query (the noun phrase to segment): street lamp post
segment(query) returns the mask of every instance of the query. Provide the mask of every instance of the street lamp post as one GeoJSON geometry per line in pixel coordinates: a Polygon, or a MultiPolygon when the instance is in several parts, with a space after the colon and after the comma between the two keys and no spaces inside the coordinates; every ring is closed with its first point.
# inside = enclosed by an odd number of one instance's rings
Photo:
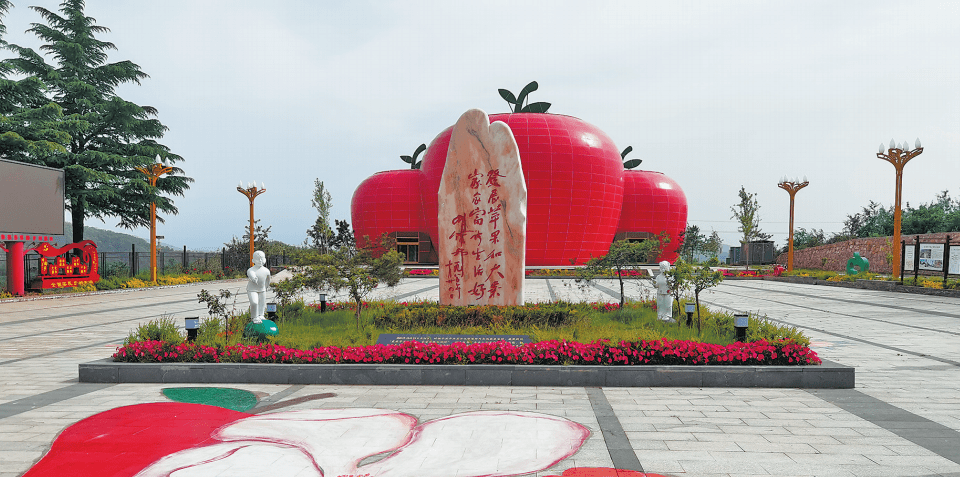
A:
{"type": "MultiPolygon", "coordinates": [[[[156,204],[155,199],[151,201],[150,208],[150,259],[151,281],[154,282],[157,280],[157,256],[156,217],[156,204]]],[[[173,171],[173,167],[168,166],[165,159],[161,161],[159,153],[156,157],[156,162],[147,166],[137,167],[135,169],[146,175],[150,183],[151,187],[156,187],[157,180],[163,175],[173,171]]]]}
{"type": "Polygon", "coordinates": [[[793,271],[794,265],[794,202],[796,192],[810,184],[805,176],[802,182],[797,179],[789,180],[784,176],[777,185],[789,193],[790,197],[789,227],[788,248],[788,258],[787,271],[793,271]]]}
{"type": "Polygon", "coordinates": [[[896,169],[896,180],[894,214],[894,231],[893,240],[891,245],[893,274],[895,279],[900,277],[901,271],[901,258],[898,249],[901,238],[901,216],[902,176],[903,168],[909,160],[923,152],[924,151],[918,138],[915,143],[915,147],[912,151],[904,140],[902,145],[896,144],[892,139],[885,154],[884,146],[881,142],[877,157],[885,160],[891,163],[896,169]]]}
{"type": "Polygon", "coordinates": [[[260,188],[258,188],[255,182],[248,184],[248,187],[244,188],[242,182],[238,185],[237,190],[248,198],[250,211],[249,240],[249,258],[250,266],[253,266],[254,240],[254,200],[259,195],[266,192],[265,185],[261,182],[260,188]]]}

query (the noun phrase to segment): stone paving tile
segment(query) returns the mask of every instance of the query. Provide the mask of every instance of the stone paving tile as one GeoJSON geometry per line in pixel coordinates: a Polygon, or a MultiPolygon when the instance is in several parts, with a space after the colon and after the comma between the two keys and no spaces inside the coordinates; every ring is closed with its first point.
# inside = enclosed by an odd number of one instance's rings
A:
{"type": "MultiPolygon", "coordinates": [[[[645,470],[679,476],[746,475],[960,475],[960,465],[799,389],[605,388],[604,393],[645,470]]],[[[885,320],[960,333],[960,320],[930,314],[960,309],[960,299],[917,296],[761,281],[737,281],[703,292],[704,301],[734,308],[756,310],[806,330],[822,358],[858,367],[858,391],[955,430],[960,430],[960,368],[918,355],[925,354],[955,360],[960,338],[951,335],[879,322],[885,320]],[[915,354],[899,352],[845,338],[837,334],[904,349],[915,354]],[[887,305],[922,310],[885,309],[887,305]],[[803,327],[829,331],[832,335],[803,327]]],[[[0,338],[23,336],[0,346],[0,360],[23,357],[14,347],[55,353],[0,366],[0,405],[76,383],[76,364],[108,356],[136,324],[171,310],[180,318],[201,310],[195,299],[199,286],[31,302],[0,302],[0,338]],[[60,350],[111,339],[115,342],[56,353],[60,350]],[[57,331],[90,324],[90,329],[57,331]],[[6,324],[29,316],[32,322],[6,324]],[[33,338],[24,335],[50,332],[33,338]]],[[[578,453],[537,476],[556,475],[569,467],[613,465],[584,388],[536,388],[428,386],[304,386],[285,400],[330,391],[338,396],[289,406],[283,410],[355,407],[382,407],[404,411],[423,421],[469,410],[492,409],[531,410],[575,420],[594,432],[578,453]]],[[[0,447],[0,475],[22,473],[39,457],[59,431],[80,419],[117,406],[162,401],[161,388],[197,385],[123,384],[0,420],[0,447]]],[[[585,294],[561,280],[549,280],[558,295],[605,301],[613,299],[594,288],[585,294]]],[[[395,296],[419,290],[438,282],[421,279],[408,281],[391,292],[395,296]]],[[[226,385],[270,395],[289,388],[284,385],[226,385]]],[[[549,300],[544,279],[529,294],[537,301],[549,300]]],[[[425,300],[436,296],[436,289],[419,293],[425,300]]],[[[214,286],[239,288],[242,282],[214,286]]]]}

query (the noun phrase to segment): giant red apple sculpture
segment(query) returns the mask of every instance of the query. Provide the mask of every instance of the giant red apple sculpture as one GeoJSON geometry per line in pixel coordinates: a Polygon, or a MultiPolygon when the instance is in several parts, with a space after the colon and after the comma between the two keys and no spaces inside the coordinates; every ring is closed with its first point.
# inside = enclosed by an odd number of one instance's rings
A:
{"type": "MultiPolygon", "coordinates": [[[[611,139],[600,129],[575,117],[543,113],[517,112],[490,115],[490,122],[501,121],[509,125],[517,141],[528,194],[527,248],[526,263],[532,266],[558,266],[585,263],[590,257],[604,256],[618,231],[659,233],[665,230],[675,245],[686,224],[686,198],[677,184],[659,173],[625,171],[620,154],[611,139]],[[647,174],[657,174],[661,181],[635,180],[647,174]],[[659,183],[670,183],[671,189],[660,187],[659,183]]],[[[437,211],[438,191],[453,127],[440,133],[429,145],[420,170],[393,171],[374,175],[360,184],[352,199],[351,214],[357,240],[395,232],[427,232],[436,245],[438,232],[437,211]]],[[[673,261],[676,257],[674,244],[661,257],[673,261]]],[[[533,83],[524,90],[535,90],[537,86],[533,83]]],[[[547,103],[533,103],[528,107],[547,103]]]]}

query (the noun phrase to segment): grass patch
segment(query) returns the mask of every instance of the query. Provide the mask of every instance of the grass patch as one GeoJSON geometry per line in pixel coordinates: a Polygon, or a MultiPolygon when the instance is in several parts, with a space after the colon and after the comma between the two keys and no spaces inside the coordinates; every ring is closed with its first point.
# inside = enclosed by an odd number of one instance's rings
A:
{"type": "MultiPolygon", "coordinates": [[[[527,305],[523,307],[474,307],[455,310],[432,303],[398,304],[394,302],[373,302],[361,313],[361,329],[357,329],[353,311],[347,307],[321,313],[313,306],[291,306],[277,321],[280,335],[268,338],[270,343],[292,349],[307,350],[326,347],[357,347],[374,345],[381,333],[475,335],[529,335],[533,342],[561,341],[591,343],[609,339],[610,343],[663,340],[679,340],[720,345],[726,345],[736,342],[732,314],[717,312],[701,307],[702,331],[698,334],[695,326],[687,327],[685,314],[677,323],[659,321],[653,302],[629,303],[621,310],[615,304],[559,303],[527,305]],[[397,314],[416,309],[418,320],[397,319],[397,314]],[[521,313],[516,308],[534,309],[540,313],[521,313]],[[429,310],[435,312],[432,323],[426,323],[429,310]],[[527,317],[532,324],[517,320],[516,316],[527,317]],[[486,317],[485,323],[478,322],[477,317],[486,317]],[[450,318],[458,312],[462,314],[461,318],[450,318]],[[436,320],[442,314],[444,319],[436,320]]],[[[256,342],[242,337],[243,328],[249,320],[248,312],[230,314],[230,328],[226,331],[224,320],[212,317],[201,320],[196,344],[215,348],[256,342]]],[[[809,347],[809,339],[795,328],[774,323],[758,316],[751,316],[746,341],[789,342],[809,347]]],[[[144,341],[164,341],[174,344],[183,342],[185,337],[177,330],[174,318],[166,316],[139,326],[126,338],[124,345],[144,341]]]]}
{"type": "MultiPolygon", "coordinates": [[[[511,313],[491,311],[487,323],[450,319],[448,310],[443,319],[430,323],[426,319],[385,319],[399,311],[422,308],[436,311],[435,317],[440,317],[445,308],[432,303],[407,306],[390,303],[373,303],[361,316],[361,329],[357,331],[352,310],[342,309],[321,314],[313,307],[304,307],[295,318],[279,320],[279,336],[270,338],[272,343],[291,348],[304,349],[328,346],[365,346],[375,344],[380,333],[488,335],[529,335],[534,342],[562,340],[586,343],[607,339],[612,342],[661,339],[684,340],[715,344],[729,344],[736,341],[732,315],[713,311],[702,306],[700,311],[703,321],[702,332],[698,335],[695,326],[687,328],[685,315],[678,324],[658,320],[656,312],[651,303],[629,303],[622,309],[609,309],[609,305],[559,303],[531,305],[522,308],[538,307],[548,310],[543,314],[555,317],[565,310],[568,316],[553,326],[549,320],[528,324],[509,319],[511,313]]],[[[749,341],[766,340],[770,342],[788,340],[807,347],[809,339],[796,329],[776,324],[759,317],[751,317],[747,335],[749,341]]],[[[498,307],[474,307],[492,309],[498,307]]]]}

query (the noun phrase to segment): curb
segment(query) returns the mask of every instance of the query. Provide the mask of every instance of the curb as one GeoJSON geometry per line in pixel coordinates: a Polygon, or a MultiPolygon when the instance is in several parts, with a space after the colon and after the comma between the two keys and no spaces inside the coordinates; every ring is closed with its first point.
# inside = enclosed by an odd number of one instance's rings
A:
{"type": "Polygon", "coordinates": [[[825,389],[852,389],[855,384],[855,368],[824,360],[820,366],[701,366],[679,365],[621,366],[473,365],[327,364],[197,363],[125,363],[106,358],[79,365],[79,381],[93,383],[222,383],[368,385],[530,386],[569,387],[599,386],[604,387],[747,387],[825,389]]]}
{"type": "Polygon", "coordinates": [[[831,282],[826,280],[810,277],[794,277],[763,277],[763,280],[779,281],[791,283],[849,288],[916,294],[935,296],[960,297],[960,290],[952,289],[943,289],[927,288],[908,285],[902,285],[897,281],[864,280],[860,279],[854,282],[831,282]]]}

